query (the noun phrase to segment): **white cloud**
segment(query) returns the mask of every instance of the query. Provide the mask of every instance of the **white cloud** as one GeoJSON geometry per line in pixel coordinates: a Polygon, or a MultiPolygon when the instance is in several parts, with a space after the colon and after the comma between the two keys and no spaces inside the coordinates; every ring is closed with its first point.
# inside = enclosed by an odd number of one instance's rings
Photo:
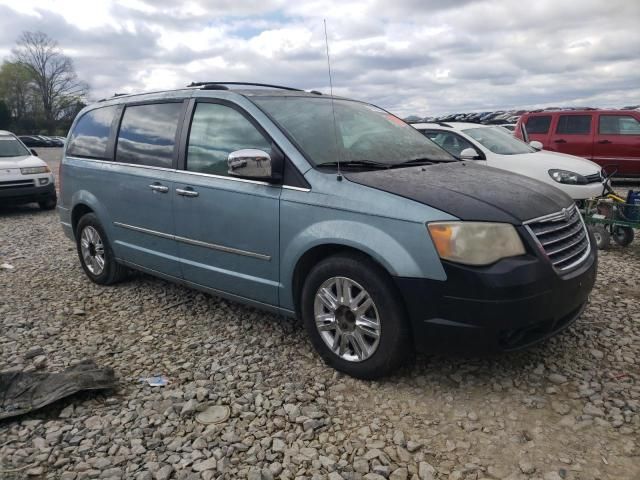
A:
{"type": "Polygon", "coordinates": [[[311,31],[302,27],[286,27],[277,29],[263,31],[248,41],[248,47],[255,52],[270,59],[276,59],[280,56],[285,55],[294,55],[299,52],[304,52],[308,47],[314,36],[311,31]]]}
{"type": "Polygon", "coordinates": [[[524,6],[520,0],[503,1],[467,0],[444,2],[436,0],[311,0],[295,2],[280,0],[194,0],[183,2],[172,0],[56,0],[0,0],[0,10],[5,26],[0,32],[0,55],[7,56],[22,30],[42,30],[57,40],[74,61],[80,76],[91,84],[94,99],[115,93],[179,87],[195,80],[235,80],[274,83],[328,91],[323,23],[327,19],[336,93],[370,101],[402,115],[413,113],[422,115],[497,108],[589,104],[596,106],[620,106],[640,102],[640,59],[638,55],[640,2],[623,0],[537,1],[524,6]]]}

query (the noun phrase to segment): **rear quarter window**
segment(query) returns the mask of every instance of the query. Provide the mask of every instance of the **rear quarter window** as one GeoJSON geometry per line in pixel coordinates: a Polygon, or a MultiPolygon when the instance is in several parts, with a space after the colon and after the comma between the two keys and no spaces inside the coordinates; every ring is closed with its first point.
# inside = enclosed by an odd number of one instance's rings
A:
{"type": "Polygon", "coordinates": [[[79,119],[70,135],[66,153],[71,156],[84,157],[100,159],[108,159],[109,155],[107,149],[112,123],[119,106],[109,106],[92,110],[86,113],[79,119]]]}
{"type": "Polygon", "coordinates": [[[527,119],[526,123],[526,127],[527,133],[534,134],[544,134],[548,133],[551,122],[551,115],[546,115],[544,116],[532,116],[527,119]]]}
{"type": "Polygon", "coordinates": [[[599,133],[605,135],[640,135],[640,123],[637,119],[630,115],[601,115],[599,121],[599,133]]]}

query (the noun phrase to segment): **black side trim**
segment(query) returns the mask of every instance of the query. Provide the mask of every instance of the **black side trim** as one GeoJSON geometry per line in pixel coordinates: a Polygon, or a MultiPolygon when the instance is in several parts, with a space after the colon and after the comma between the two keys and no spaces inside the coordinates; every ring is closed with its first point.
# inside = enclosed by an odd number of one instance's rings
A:
{"type": "Polygon", "coordinates": [[[293,164],[290,159],[286,158],[284,168],[284,174],[283,181],[284,185],[289,186],[300,188],[306,188],[310,190],[311,186],[297,168],[293,164]]]}
{"type": "Polygon", "coordinates": [[[114,162],[115,158],[115,152],[117,140],[117,137],[124,110],[124,104],[120,104],[116,106],[116,112],[112,121],[109,138],[106,149],[106,156],[105,160],[114,162]]]}

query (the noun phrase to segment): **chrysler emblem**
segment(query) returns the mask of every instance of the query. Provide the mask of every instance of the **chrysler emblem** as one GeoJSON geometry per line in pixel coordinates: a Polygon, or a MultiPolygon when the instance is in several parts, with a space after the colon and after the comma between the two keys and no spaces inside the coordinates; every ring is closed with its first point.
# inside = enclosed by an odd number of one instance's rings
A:
{"type": "Polygon", "coordinates": [[[562,214],[564,217],[565,221],[568,221],[570,217],[570,213],[568,209],[564,208],[562,210],[562,214]]]}

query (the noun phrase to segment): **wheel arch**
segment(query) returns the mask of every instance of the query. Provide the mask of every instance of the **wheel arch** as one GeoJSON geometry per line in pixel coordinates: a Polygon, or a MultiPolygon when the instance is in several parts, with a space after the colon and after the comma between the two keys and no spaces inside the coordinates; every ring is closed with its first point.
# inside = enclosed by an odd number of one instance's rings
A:
{"type": "Polygon", "coordinates": [[[72,231],[75,238],[78,223],[82,217],[88,213],[93,213],[93,209],[84,203],[79,203],[73,207],[71,214],[71,219],[72,231]]]}
{"type": "Polygon", "coordinates": [[[72,232],[75,238],[75,236],[77,225],[81,217],[88,213],[94,213],[98,218],[102,226],[109,235],[112,229],[109,213],[102,203],[95,197],[95,195],[85,190],[80,190],[73,195],[71,203],[71,222],[72,232]]]}
{"type": "Polygon", "coordinates": [[[446,276],[440,260],[423,224],[408,222],[384,222],[380,224],[341,219],[333,219],[319,222],[313,222],[292,236],[286,230],[280,246],[280,276],[281,282],[280,307],[298,313],[301,285],[313,265],[330,255],[343,251],[350,251],[365,255],[392,277],[430,278],[436,280],[445,280],[446,276]]]}
{"type": "Polygon", "coordinates": [[[299,319],[301,315],[301,297],[304,284],[306,278],[315,265],[327,258],[340,253],[350,253],[363,256],[376,264],[388,274],[391,275],[388,269],[375,258],[363,250],[349,245],[337,243],[328,243],[314,246],[303,253],[297,262],[294,268],[291,284],[294,306],[294,311],[299,319]]]}

